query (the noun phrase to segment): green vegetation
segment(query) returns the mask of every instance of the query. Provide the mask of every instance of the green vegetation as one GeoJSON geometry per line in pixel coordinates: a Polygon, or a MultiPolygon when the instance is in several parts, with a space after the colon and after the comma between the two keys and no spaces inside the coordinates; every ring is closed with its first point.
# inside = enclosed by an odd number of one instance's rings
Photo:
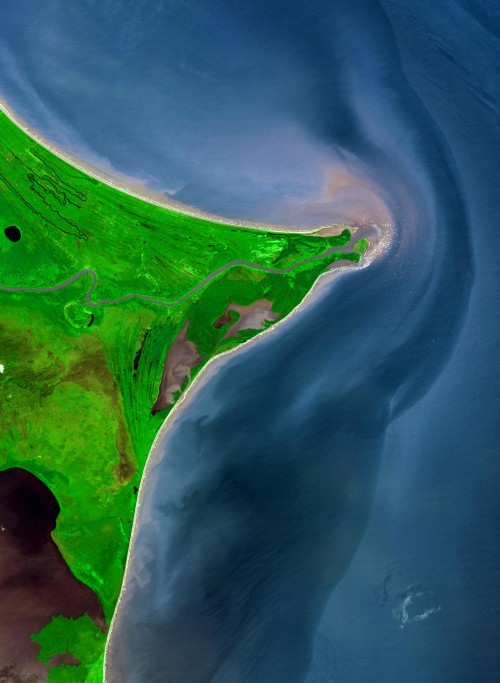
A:
{"type": "Polygon", "coordinates": [[[370,244],[368,239],[363,237],[358,241],[354,244],[353,249],[355,251],[362,253],[366,251],[369,248],[370,244]]]}
{"type": "Polygon", "coordinates": [[[32,636],[32,640],[40,645],[39,659],[44,663],[50,665],[53,656],[70,654],[75,659],[73,664],[60,665],[49,669],[48,683],[98,683],[102,678],[102,662],[106,636],[100,629],[95,626],[87,614],[77,619],[70,619],[60,616],[55,618],[37,634],[32,636]]]}
{"type": "MultiPolygon", "coordinates": [[[[195,345],[200,359],[191,371],[191,381],[210,358],[260,333],[246,328],[234,337],[223,338],[238,314],[233,312],[231,321],[218,328],[214,325],[231,302],[244,306],[262,299],[272,302],[272,309],[281,319],[297,306],[326,267],[337,260],[358,262],[363,240],[349,251],[351,232],[345,228],[337,237],[247,229],[196,218],[146,203],[84,174],[37,144],[0,112],[0,315],[0,406],[0,468],[25,467],[50,487],[62,508],[53,537],[75,576],[96,591],[109,624],[121,585],[139,483],[151,444],[170,407],[153,415],[151,409],[158,395],[166,354],[188,319],[187,339],[195,345]],[[14,244],[2,232],[12,224],[21,230],[21,239],[14,244]],[[49,292],[30,291],[26,288],[52,288],[71,279],[83,270],[90,271],[67,285],[49,292]],[[122,299],[133,293],[145,298],[122,299]],[[27,289],[23,291],[5,291],[6,287],[27,289]]],[[[50,669],[50,683],[102,680],[100,661],[105,637],[85,615],[75,620],[56,618],[33,638],[41,645],[40,660],[48,662],[53,655],[70,652],[82,663],[78,666],[61,665],[50,669]]],[[[187,376],[173,400],[177,400],[190,382],[187,376]]]]}

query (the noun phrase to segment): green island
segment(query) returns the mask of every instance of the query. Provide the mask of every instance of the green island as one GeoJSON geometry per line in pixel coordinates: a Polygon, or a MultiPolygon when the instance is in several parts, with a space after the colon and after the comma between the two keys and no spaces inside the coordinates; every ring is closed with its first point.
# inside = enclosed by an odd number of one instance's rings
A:
{"type": "MultiPolygon", "coordinates": [[[[108,627],[119,596],[140,480],[154,437],[174,404],[210,359],[245,342],[285,317],[299,304],[322,272],[335,261],[358,263],[368,243],[360,240],[354,246],[352,231],[340,225],[336,235],[252,229],[196,217],[146,202],[90,176],[43,147],[0,111],[0,470],[19,466],[34,474],[53,492],[61,508],[52,537],[74,576],[92,589],[100,601],[108,627]]],[[[39,660],[49,665],[53,656],[70,653],[76,661],[72,664],[51,665],[48,682],[101,681],[105,634],[86,614],[74,619],[57,616],[31,639],[40,645],[39,660]]]]}

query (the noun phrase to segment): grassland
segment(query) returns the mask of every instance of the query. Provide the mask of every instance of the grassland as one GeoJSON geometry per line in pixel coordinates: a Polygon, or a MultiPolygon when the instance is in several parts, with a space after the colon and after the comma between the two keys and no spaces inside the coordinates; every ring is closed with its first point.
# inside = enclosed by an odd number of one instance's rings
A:
{"type": "MultiPolygon", "coordinates": [[[[167,353],[188,319],[188,338],[196,347],[200,360],[191,370],[191,381],[210,359],[260,333],[258,329],[243,330],[235,337],[224,337],[229,325],[213,326],[231,301],[244,306],[265,298],[281,319],[297,306],[326,267],[337,260],[359,262],[363,245],[351,248],[351,232],[345,228],[335,237],[250,229],[210,221],[146,203],[83,173],[37,143],[0,112],[0,287],[0,362],[5,370],[0,376],[0,468],[23,467],[39,477],[53,492],[62,508],[53,537],[75,576],[96,591],[109,624],[119,594],[141,474],[153,440],[169,409],[152,414],[167,353]],[[22,239],[12,243],[4,234],[5,227],[18,226],[22,239]],[[90,271],[61,288],[43,292],[68,281],[83,271],[90,271]]],[[[86,616],[74,621],[58,617],[34,637],[41,646],[40,659],[48,664],[65,646],[82,664],[50,668],[49,682],[100,681],[104,637],[86,616]]],[[[173,398],[177,401],[190,382],[187,376],[173,398]]]]}

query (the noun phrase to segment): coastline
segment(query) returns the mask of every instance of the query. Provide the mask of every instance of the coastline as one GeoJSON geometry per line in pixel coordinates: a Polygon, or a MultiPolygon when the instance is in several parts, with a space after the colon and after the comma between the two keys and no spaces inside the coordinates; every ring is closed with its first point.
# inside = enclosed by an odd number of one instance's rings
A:
{"type": "Polygon", "coordinates": [[[285,324],[324,293],[325,287],[332,286],[335,280],[348,273],[364,269],[388,252],[392,241],[393,226],[389,224],[381,226],[371,226],[378,234],[378,240],[363,254],[359,263],[346,265],[334,264],[327,270],[320,274],[303,300],[286,316],[258,334],[240,345],[211,358],[185,390],[160,427],[150,448],[141,477],[127,555],[122,582],[122,586],[110,624],[107,636],[103,662],[103,683],[116,683],[107,677],[107,664],[109,652],[109,642],[122,606],[126,580],[129,572],[134,539],[138,527],[137,518],[147,491],[147,482],[148,474],[163,440],[167,438],[169,432],[175,425],[176,418],[181,416],[183,410],[187,408],[196,395],[196,389],[204,387],[219,371],[232,354],[243,352],[261,340],[264,336],[274,333],[280,325],[285,324]]]}
{"type": "Polygon", "coordinates": [[[167,199],[163,193],[147,187],[142,181],[123,175],[116,171],[112,174],[108,173],[71,153],[64,151],[54,143],[46,139],[42,136],[17,114],[13,108],[0,96],[0,111],[6,115],[16,126],[37,143],[53,154],[80,171],[119,191],[151,204],[183,214],[220,224],[229,225],[272,232],[291,232],[305,234],[313,234],[329,230],[343,224],[323,224],[308,229],[286,224],[264,223],[227,218],[200,210],[190,206],[167,199]]]}
{"type": "MultiPolygon", "coordinates": [[[[346,265],[334,264],[318,277],[305,297],[289,314],[253,338],[234,348],[220,354],[210,359],[192,382],[188,386],[161,425],[150,448],[141,477],[120,594],[109,626],[103,660],[103,682],[107,681],[107,663],[109,652],[109,642],[123,601],[124,587],[130,568],[130,559],[135,535],[138,527],[137,517],[142,505],[143,498],[147,491],[147,476],[161,443],[175,423],[175,420],[196,394],[195,389],[203,386],[217,374],[230,355],[243,349],[248,349],[266,335],[271,333],[321,296],[326,286],[331,286],[334,281],[343,274],[365,268],[385,254],[389,249],[392,242],[393,230],[392,222],[379,225],[367,223],[356,227],[349,226],[353,234],[359,229],[369,236],[370,244],[368,251],[363,254],[359,263],[346,265]]],[[[0,97],[0,110],[18,127],[37,143],[69,164],[84,173],[122,192],[152,204],[184,214],[218,223],[276,232],[293,232],[308,234],[323,232],[332,234],[332,230],[340,228],[341,224],[322,225],[306,229],[289,225],[269,224],[229,219],[207,213],[166,199],[162,193],[150,190],[139,181],[116,174],[116,176],[111,175],[62,150],[42,137],[25,122],[0,97]]]]}

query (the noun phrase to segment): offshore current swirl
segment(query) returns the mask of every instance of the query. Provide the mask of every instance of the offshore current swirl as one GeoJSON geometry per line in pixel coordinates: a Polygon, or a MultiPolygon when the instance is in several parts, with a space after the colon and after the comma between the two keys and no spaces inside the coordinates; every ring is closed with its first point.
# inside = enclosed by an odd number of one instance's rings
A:
{"type": "MultiPolygon", "coordinates": [[[[464,331],[475,267],[469,225],[471,218],[484,243],[486,218],[496,216],[493,178],[487,174],[489,135],[498,121],[498,104],[482,85],[479,73],[487,66],[456,44],[448,28],[493,52],[493,20],[487,11],[463,0],[447,12],[424,0],[415,11],[410,2],[356,0],[229,3],[222,0],[172,4],[145,0],[139,3],[93,2],[55,18],[52,37],[67,60],[54,80],[30,63],[29,49],[19,65],[6,45],[2,53],[5,93],[22,115],[69,149],[76,130],[82,141],[73,148],[106,167],[106,158],[122,173],[143,178],[178,201],[231,217],[305,225],[343,221],[390,226],[392,239],[385,253],[367,267],[325,279],[304,308],[255,344],[222,361],[191,394],[155,444],[143,485],[124,587],[107,648],[107,683],[361,683],[368,680],[444,683],[459,678],[443,665],[470,642],[468,633],[454,632],[455,642],[439,620],[452,613],[454,596],[436,594],[449,575],[425,587],[400,557],[425,552],[427,537],[434,539],[429,558],[441,547],[424,510],[425,532],[407,540],[397,515],[406,505],[393,506],[399,489],[407,491],[408,471],[446,448],[445,440],[426,430],[433,411],[445,421],[447,411],[435,403],[413,414],[417,402],[436,386],[464,331]],[[371,543],[385,533],[398,539],[402,555],[387,540],[387,558],[370,566],[371,543]],[[71,56],[71,40],[79,45],[98,40],[101,67],[89,57],[71,56]],[[485,158],[480,190],[467,164],[475,144],[485,158]],[[372,613],[388,615],[378,631],[367,604],[379,586],[381,596],[372,613]],[[413,448],[419,439],[394,435],[404,419],[407,431],[427,434],[427,443],[413,448]],[[440,93],[451,73],[469,89],[440,93]],[[431,636],[409,641],[410,627],[436,629],[431,636]],[[401,464],[385,478],[387,453],[401,464]],[[475,141],[456,143],[462,136],[458,121],[475,141]],[[93,120],[92,105],[100,111],[100,125],[93,120]],[[83,27],[84,43],[73,27],[83,27]],[[410,464],[405,453],[419,455],[410,464]],[[484,140],[474,131],[483,125],[484,140]]],[[[468,436],[456,426],[455,450],[444,458],[438,478],[473,477],[458,442],[468,436]]],[[[443,545],[451,541],[454,518],[462,518],[450,487],[442,516],[443,545]]],[[[465,414],[466,400],[449,378],[454,412],[465,414]]],[[[462,680],[494,680],[476,669],[462,680]]],[[[479,426],[485,409],[468,405],[479,426]]],[[[418,506],[429,479],[411,502],[418,506]]],[[[57,61],[57,48],[46,57],[57,61]]]]}
{"type": "Polygon", "coordinates": [[[374,187],[395,229],[392,244],[385,257],[324,287],[318,300],[254,347],[227,361],[178,415],[171,430],[157,442],[143,488],[128,572],[108,651],[108,680],[234,683],[287,683],[330,680],[326,671],[311,669],[312,644],[328,599],[350,564],[367,524],[388,424],[424,393],[451,352],[465,312],[472,277],[466,216],[454,168],[445,140],[403,75],[390,25],[375,1],[274,6],[261,20],[279,44],[299,46],[312,34],[306,55],[318,92],[308,98],[298,122],[327,143],[334,162],[374,187]]]}

